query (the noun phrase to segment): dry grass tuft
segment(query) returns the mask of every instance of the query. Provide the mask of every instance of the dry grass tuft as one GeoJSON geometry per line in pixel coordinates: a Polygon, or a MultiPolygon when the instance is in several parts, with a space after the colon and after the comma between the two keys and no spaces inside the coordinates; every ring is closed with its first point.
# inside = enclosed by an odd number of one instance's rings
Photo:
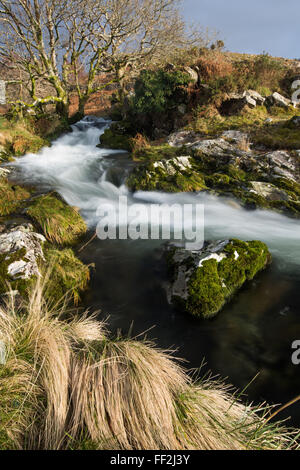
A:
{"type": "Polygon", "coordinates": [[[6,306],[0,308],[0,409],[0,448],[13,449],[175,449],[277,449],[294,447],[294,435],[278,424],[266,423],[271,409],[259,410],[244,406],[222,385],[209,380],[196,385],[178,364],[165,352],[158,350],[151,344],[134,340],[117,339],[113,341],[108,338],[102,324],[93,317],[85,315],[68,320],[65,309],[58,311],[49,310],[43,298],[43,289],[37,284],[28,303],[17,310],[13,296],[6,306]]]}

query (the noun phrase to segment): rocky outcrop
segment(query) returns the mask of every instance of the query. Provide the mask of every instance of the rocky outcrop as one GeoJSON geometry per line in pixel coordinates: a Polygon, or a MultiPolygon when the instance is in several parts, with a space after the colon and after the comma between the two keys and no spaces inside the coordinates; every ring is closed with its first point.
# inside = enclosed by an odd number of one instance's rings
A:
{"type": "Polygon", "coordinates": [[[0,234],[0,293],[6,292],[9,284],[14,289],[25,288],[27,280],[40,276],[39,265],[40,261],[45,260],[42,248],[43,243],[47,240],[42,235],[34,232],[31,224],[23,224],[0,234]]]}
{"type": "Polygon", "coordinates": [[[265,268],[272,259],[266,245],[259,241],[244,242],[239,240],[221,240],[223,241],[207,242],[201,250],[193,251],[171,245],[166,245],[166,255],[170,276],[170,281],[167,287],[168,302],[176,305],[179,309],[194,316],[206,319],[214,317],[241,287],[245,282],[253,279],[257,273],[265,268]]]}

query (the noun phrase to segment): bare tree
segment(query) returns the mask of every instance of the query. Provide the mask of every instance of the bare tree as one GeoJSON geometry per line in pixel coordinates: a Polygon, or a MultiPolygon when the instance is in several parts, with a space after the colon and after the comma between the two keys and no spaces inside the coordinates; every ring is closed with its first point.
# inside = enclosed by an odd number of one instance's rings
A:
{"type": "Polygon", "coordinates": [[[170,48],[183,47],[198,41],[198,37],[188,37],[179,9],[180,0],[0,0],[0,58],[3,63],[25,74],[32,102],[26,103],[20,99],[15,102],[24,107],[32,107],[49,103],[55,103],[59,112],[64,116],[68,115],[70,92],[75,89],[79,99],[79,113],[83,115],[84,107],[91,94],[104,88],[113,83],[118,83],[122,94],[126,72],[129,67],[141,68],[147,62],[163,56],[170,48]],[[49,96],[37,96],[37,83],[40,79],[50,84],[53,91],[49,96]],[[97,78],[100,74],[106,78],[100,82],[97,78]],[[86,79],[81,79],[84,70],[86,79]]]}

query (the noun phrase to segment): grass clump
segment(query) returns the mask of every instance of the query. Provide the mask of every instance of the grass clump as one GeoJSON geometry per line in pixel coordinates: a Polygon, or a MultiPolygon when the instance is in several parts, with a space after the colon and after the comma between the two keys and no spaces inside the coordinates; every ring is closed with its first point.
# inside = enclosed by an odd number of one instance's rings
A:
{"type": "Polygon", "coordinates": [[[49,277],[45,291],[45,296],[48,300],[50,302],[57,304],[67,296],[72,298],[74,304],[77,305],[80,301],[80,295],[87,288],[90,278],[90,272],[89,267],[83,264],[75,255],[72,249],[59,250],[52,248],[45,249],[45,256],[48,266],[51,266],[51,276],[49,277]]]}
{"type": "Polygon", "coordinates": [[[101,324],[93,317],[82,315],[69,320],[65,310],[49,310],[42,294],[41,286],[37,285],[28,302],[16,307],[13,296],[8,304],[0,307],[0,343],[2,360],[0,366],[0,449],[33,449],[46,450],[81,449],[153,450],[264,449],[285,449],[297,446],[294,435],[278,423],[272,424],[267,421],[273,411],[265,406],[264,411],[243,405],[236,396],[230,394],[225,386],[208,380],[195,384],[182,368],[166,353],[145,342],[122,338],[110,339],[101,324]]]}
{"type": "Polygon", "coordinates": [[[5,216],[10,214],[14,212],[21,207],[23,202],[30,197],[30,193],[25,189],[18,186],[12,185],[8,182],[6,178],[0,178],[0,216],[5,216]]]}
{"type": "Polygon", "coordinates": [[[37,198],[27,211],[28,215],[41,227],[47,239],[52,242],[62,245],[72,245],[79,241],[82,236],[86,233],[87,228],[85,222],[77,211],[53,195],[47,195],[37,198]]]}

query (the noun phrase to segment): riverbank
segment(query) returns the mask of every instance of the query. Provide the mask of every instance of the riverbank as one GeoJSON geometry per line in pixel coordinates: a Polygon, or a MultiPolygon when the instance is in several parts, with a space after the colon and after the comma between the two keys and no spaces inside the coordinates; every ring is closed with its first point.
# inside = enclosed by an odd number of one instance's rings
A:
{"type": "MultiPolygon", "coordinates": [[[[199,369],[204,357],[208,360],[207,369],[225,375],[243,390],[260,370],[257,389],[250,386],[250,395],[258,402],[268,397],[271,402],[282,402],[294,398],[297,382],[290,358],[290,345],[297,331],[297,290],[299,285],[298,258],[299,223],[297,219],[298,202],[297,157],[289,147],[271,159],[272,148],[259,148],[260,143],[251,141],[249,130],[255,124],[258,114],[262,113],[261,123],[277,114],[260,106],[260,111],[243,110],[242,119],[225,118],[225,135],[202,131],[203,120],[194,128],[178,129],[170,135],[151,142],[147,136],[135,136],[131,128],[121,122],[112,126],[112,138],[117,129],[118,140],[113,143],[114,151],[106,149],[107,141],[101,137],[102,147],[97,147],[100,135],[107,134],[108,122],[100,119],[86,119],[73,127],[73,131],[40,150],[37,155],[28,153],[5,168],[13,172],[2,177],[5,191],[14,195],[3,206],[1,246],[14,247],[11,254],[3,253],[2,272],[15,274],[16,280],[9,279],[17,306],[2,307],[4,344],[16,345],[4,357],[0,385],[6,391],[3,420],[8,424],[2,438],[3,446],[20,448],[213,449],[263,449],[296,447],[293,437],[277,424],[269,425],[272,410],[263,411],[235,404],[235,398],[209,380],[206,384],[193,383],[174,360],[139,341],[120,338],[116,331],[121,327],[127,333],[133,320],[132,332],[139,334],[156,324],[156,330],[146,333],[164,349],[174,345],[193,367],[199,369]],[[161,256],[160,242],[105,241],[93,240],[79,255],[78,248],[86,244],[98,221],[97,209],[107,202],[117,208],[120,195],[126,196],[130,205],[138,203],[204,203],[206,210],[206,238],[212,240],[238,238],[246,241],[261,240],[267,244],[274,259],[272,266],[241,288],[241,277],[234,282],[240,289],[232,301],[232,291],[228,297],[229,303],[215,320],[200,320],[185,316],[168,304],[163,287],[169,276],[161,256]],[[79,320],[73,324],[72,315],[57,307],[67,300],[76,305],[82,297],[86,306],[99,311],[98,321],[110,316],[108,323],[114,334],[108,336],[94,320],[79,320]],[[29,327],[40,331],[40,356],[36,357],[30,342],[26,344],[26,355],[20,355],[29,327]],[[48,267],[53,267],[44,291],[51,312],[46,312],[40,290],[34,291],[37,279],[44,277],[48,267]],[[35,393],[29,394],[22,381],[22,370],[34,377],[35,393]],[[120,407],[116,409],[109,394],[110,379],[118,384],[114,395],[119,397],[120,407]],[[50,352],[51,347],[59,349],[62,345],[61,370],[50,352]],[[126,388],[135,393],[135,407],[129,412],[126,388]],[[119,148],[122,139],[131,145],[133,159],[119,148]],[[42,436],[37,438],[35,421],[28,427],[34,414],[42,425],[42,436]],[[17,405],[11,408],[9,398],[14,385],[17,405]],[[157,391],[145,400],[140,388],[157,391]],[[19,427],[13,441],[14,428],[10,427],[16,416],[19,427]],[[138,383],[130,371],[138,366],[138,383]],[[37,303],[38,315],[34,318],[31,306],[37,303]],[[163,426],[153,428],[153,415],[163,426]],[[12,323],[11,332],[5,332],[4,325],[12,323]],[[74,384],[74,391],[67,391],[66,383],[74,384]],[[31,363],[50,366],[33,369],[31,363]],[[141,415],[145,421],[142,426],[146,435],[141,435],[141,415]],[[14,336],[15,324],[22,335],[14,336]],[[29,274],[30,283],[19,278],[29,274]],[[278,169],[286,174],[274,178],[278,169]],[[87,393],[94,401],[87,406],[87,393]],[[90,271],[87,266],[95,263],[95,271],[90,271]],[[256,210],[262,206],[274,212],[256,210]],[[265,188],[267,195],[256,195],[265,188]],[[30,398],[24,405],[22,395],[30,398]],[[21,316],[14,313],[19,305],[21,316]],[[37,413],[35,406],[44,403],[37,413]],[[79,377],[83,387],[75,384],[79,377]],[[66,315],[71,321],[71,325],[65,322],[66,315]],[[54,332],[53,344],[48,343],[54,332]],[[105,416],[97,411],[105,409],[105,416]],[[207,424],[203,433],[203,419],[207,424]],[[86,291],[91,274],[90,288],[86,291]]],[[[278,136],[298,113],[289,106],[278,114],[278,136]]],[[[253,266],[249,263],[243,276],[250,279],[253,266]]],[[[259,266],[266,268],[266,260],[262,259],[259,266]]],[[[216,260],[207,261],[215,266],[216,260]]],[[[295,407],[288,415],[295,414],[295,407]]]]}

